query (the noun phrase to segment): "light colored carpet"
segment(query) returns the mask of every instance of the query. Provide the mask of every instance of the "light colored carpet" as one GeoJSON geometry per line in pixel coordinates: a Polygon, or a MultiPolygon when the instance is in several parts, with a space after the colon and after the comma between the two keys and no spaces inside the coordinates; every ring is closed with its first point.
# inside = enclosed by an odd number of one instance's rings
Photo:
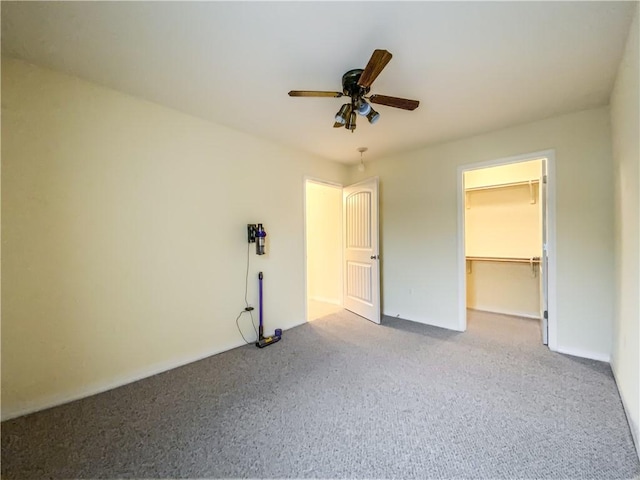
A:
{"type": "Polygon", "coordinates": [[[457,333],[386,317],[381,327],[345,311],[285,332],[282,342],[261,350],[249,345],[86,399],[2,424],[2,478],[8,478],[341,478],[531,478],[622,479],[637,476],[640,469],[609,365],[556,354],[539,344],[536,321],[476,313],[470,319],[467,333],[457,333]]]}
{"type": "Polygon", "coordinates": [[[340,312],[344,308],[342,306],[326,302],[318,301],[319,300],[308,299],[307,304],[307,317],[308,321],[314,320],[336,313],[340,312]]]}

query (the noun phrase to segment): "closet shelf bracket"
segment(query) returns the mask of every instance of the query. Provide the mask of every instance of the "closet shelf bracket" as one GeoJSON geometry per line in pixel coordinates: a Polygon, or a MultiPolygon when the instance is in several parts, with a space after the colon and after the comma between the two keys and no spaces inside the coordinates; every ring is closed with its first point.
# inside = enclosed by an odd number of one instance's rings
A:
{"type": "Polygon", "coordinates": [[[529,184],[530,200],[530,204],[535,204],[536,202],[536,192],[532,180],[529,180],[529,184]]]}

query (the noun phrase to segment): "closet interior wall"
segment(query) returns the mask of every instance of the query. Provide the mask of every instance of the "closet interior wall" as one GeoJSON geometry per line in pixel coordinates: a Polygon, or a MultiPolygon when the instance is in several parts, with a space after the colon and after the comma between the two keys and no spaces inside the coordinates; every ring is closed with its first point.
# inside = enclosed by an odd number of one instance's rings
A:
{"type": "Polygon", "coordinates": [[[539,185],[542,159],[465,172],[465,252],[467,259],[467,308],[472,309],[533,318],[540,318],[540,258],[542,250],[540,194],[539,185]]]}
{"type": "Polygon", "coordinates": [[[307,319],[312,320],[334,312],[341,309],[342,303],[342,188],[336,185],[326,184],[307,179],[305,183],[305,209],[306,267],[307,297],[307,319]]]}

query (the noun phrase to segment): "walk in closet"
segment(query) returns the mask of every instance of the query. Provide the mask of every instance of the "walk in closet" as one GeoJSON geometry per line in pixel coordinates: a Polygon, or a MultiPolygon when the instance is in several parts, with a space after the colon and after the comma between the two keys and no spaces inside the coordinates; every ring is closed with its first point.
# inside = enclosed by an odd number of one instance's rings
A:
{"type": "Polygon", "coordinates": [[[467,308],[471,309],[532,318],[541,318],[541,275],[540,260],[542,255],[543,221],[543,207],[541,200],[541,190],[543,159],[468,171],[464,173],[465,209],[465,248],[467,279],[467,308]]]}

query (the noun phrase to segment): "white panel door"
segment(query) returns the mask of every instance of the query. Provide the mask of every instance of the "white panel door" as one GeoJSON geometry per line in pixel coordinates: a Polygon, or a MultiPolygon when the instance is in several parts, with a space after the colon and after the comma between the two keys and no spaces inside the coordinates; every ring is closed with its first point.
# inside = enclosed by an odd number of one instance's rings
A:
{"type": "Polygon", "coordinates": [[[380,309],[379,248],[378,215],[378,178],[375,177],[344,188],[343,193],[344,245],[344,308],[378,324],[381,320],[380,309]]]}
{"type": "Polygon", "coordinates": [[[542,344],[548,345],[548,253],[547,214],[547,159],[541,160],[541,175],[539,183],[539,197],[541,230],[541,237],[542,245],[540,263],[540,313],[542,344]]]}

